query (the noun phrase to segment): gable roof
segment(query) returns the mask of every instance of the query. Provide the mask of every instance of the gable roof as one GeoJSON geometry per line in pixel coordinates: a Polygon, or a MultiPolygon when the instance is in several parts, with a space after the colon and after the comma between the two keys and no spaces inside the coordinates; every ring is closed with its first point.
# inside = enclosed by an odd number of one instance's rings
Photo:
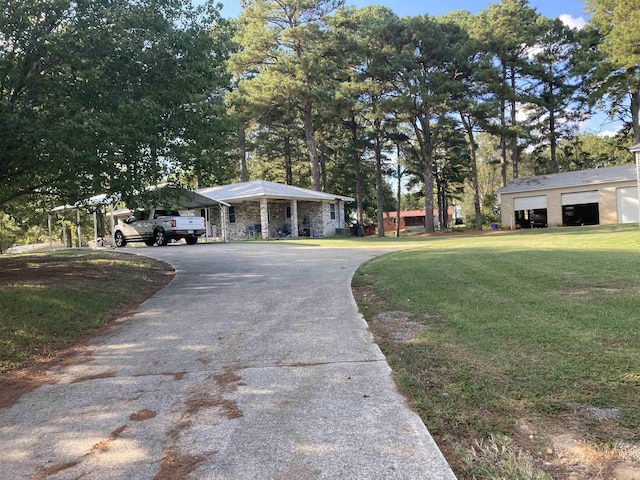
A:
{"type": "Polygon", "coordinates": [[[314,201],[336,201],[353,202],[354,198],[306,189],[278,183],[261,180],[253,181],[199,189],[195,191],[202,196],[231,203],[244,201],[259,200],[263,198],[272,199],[291,200],[314,201]]]}
{"type": "Polygon", "coordinates": [[[520,178],[512,180],[504,187],[497,190],[498,194],[523,192],[580,186],[594,185],[606,183],[636,180],[636,166],[632,164],[626,165],[577,171],[566,172],[554,174],[520,178]]]}

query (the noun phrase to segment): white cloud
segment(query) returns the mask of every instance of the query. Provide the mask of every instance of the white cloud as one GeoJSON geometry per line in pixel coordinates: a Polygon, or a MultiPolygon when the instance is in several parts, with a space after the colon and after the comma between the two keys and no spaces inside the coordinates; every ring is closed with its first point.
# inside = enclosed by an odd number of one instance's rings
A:
{"type": "Polygon", "coordinates": [[[601,131],[597,133],[597,136],[602,137],[615,137],[622,127],[619,127],[613,130],[609,130],[601,131]]]}
{"type": "Polygon", "coordinates": [[[580,30],[585,27],[586,23],[585,19],[583,17],[579,17],[575,18],[568,14],[563,14],[558,17],[562,22],[562,23],[571,28],[580,30]]]}

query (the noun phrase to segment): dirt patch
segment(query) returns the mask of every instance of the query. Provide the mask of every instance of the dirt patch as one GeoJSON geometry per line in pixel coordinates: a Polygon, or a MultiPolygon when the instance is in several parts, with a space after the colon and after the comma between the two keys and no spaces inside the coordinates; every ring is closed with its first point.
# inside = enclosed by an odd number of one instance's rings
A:
{"type": "Polygon", "coordinates": [[[157,413],[151,410],[147,409],[142,409],[142,410],[132,413],[129,418],[133,421],[142,421],[150,419],[156,417],[157,413]]]}
{"type": "Polygon", "coordinates": [[[213,376],[214,381],[220,390],[225,393],[228,393],[236,391],[238,386],[242,385],[244,384],[240,383],[241,379],[233,370],[229,370],[223,374],[213,376]]]}
{"type": "Polygon", "coordinates": [[[109,438],[102,441],[93,446],[90,451],[88,455],[92,453],[97,451],[102,453],[108,450],[110,446],[110,444],[114,441],[127,429],[127,425],[122,425],[111,432],[111,434],[109,438]]]}
{"type": "Polygon", "coordinates": [[[29,476],[30,479],[35,480],[42,480],[50,476],[70,468],[72,468],[79,464],[81,460],[74,460],[74,461],[58,464],[53,465],[39,469],[35,474],[29,476]]]}
{"type": "Polygon", "coordinates": [[[568,417],[565,429],[552,432],[551,428],[525,419],[518,420],[515,441],[522,451],[531,456],[539,467],[555,479],[570,480],[625,480],[640,479],[640,445],[621,441],[614,445],[608,445],[594,442],[583,439],[578,432],[573,429],[573,420],[568,417]]]}
{"type": "Polygon", "coordinates": [[[109,372],[104,372],[96,374],[79,377],[74,379],[69,382],[71,384],[79,383],[87,381],[108,378],[114,378],[116,375],[116,373],[112,371],[107,371],[109,372]]]}
{"type": "Polygon", "coordinates": [[[184,480],[198,465],[216,452],[210,452],[205,455],[192,455],[182,454],[176,449],[172,448],[166,450],[160,464],[160,470],[153,480],[184,480]]]}
{"type": "Polygon", "coordinates": [[[390,337],[397,342],[408,342],[417,338],[426,326],[409,320],[409,314],[401,311],[394,311],[392,312],[380,312],[371,319],[371,323],[380,331],[379,333],[390,337]]]}
{"type": "Polygon", "coordinates": [[[23,394],[34,390],[46,384],[54,384],[59,381],[57,378],[47,375],[45,368],[31,369],[5,373],[0,376],[0,408],[8,408],[17,402],[23,394]]]}
{"type": "MultiPolygon", "coordinates": [[[[597,445],[584,441],[578,440],[570,433],[564,433],[550,437],[550,447],[548,451],[547,463],[556,476],[555,478],[571,478],[576,480],[599,479],[623,479],[640,478],[632,476],[640,471],[640,463],[621,446],[615,445],[597,445]]],[[[632,448],[637,450],[638,446],[632,448]]]]}
{"type": "Polygon", "coordinates": [[[235,392],[238,386],[242,385],[241,378],[236,373],[237,367],[227,367],[224,373],[210,376],[209,379],[214,381],[216,388],[212,388],[210,383],[203,384],[189,392],[190,396],[184,402],[185,407],[180,419],[176,424],[167,431],[167,436],[177,441],[182,431],[191,427],[195,416],[203,409],[211,409],[217,412],[218,416],[225,418],[229,420],[242,417],[243,413],[235,401],[225,398],[225,395],[235,392]]]}

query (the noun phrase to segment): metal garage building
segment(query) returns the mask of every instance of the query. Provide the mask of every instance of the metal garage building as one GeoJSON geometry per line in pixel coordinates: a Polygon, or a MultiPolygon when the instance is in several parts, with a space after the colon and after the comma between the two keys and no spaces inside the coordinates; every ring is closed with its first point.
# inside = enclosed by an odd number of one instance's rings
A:
{"type": "Polygon", "coordinates": [[[497,192],[500,196],[503,228],[524,228],[627,223],[639,222],[638,185],[635,164],[626,165],[514,179],[497,192]]]}

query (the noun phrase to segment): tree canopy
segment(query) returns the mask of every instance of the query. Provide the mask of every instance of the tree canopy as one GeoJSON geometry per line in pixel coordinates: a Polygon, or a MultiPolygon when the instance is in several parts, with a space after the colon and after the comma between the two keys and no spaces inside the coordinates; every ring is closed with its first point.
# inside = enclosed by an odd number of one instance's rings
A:
{"type": "Polygon", "coordinates": [[[211,27],[221,22],[217,10],[209,6],[194,9],[188,2],[172,0],[114,1],[2,0],[0,21],[0,205],[29,194],[47,195],[52,201],[75,200],[101,192],[117,192],[132,198],[150,184],[167,178],[177,171],[208,170],[202,166],[224,147],[218,142],[225,131],[223,93],[228,84],[224,66],[228,51],[223,32],[212,34],[211,27]]]}

